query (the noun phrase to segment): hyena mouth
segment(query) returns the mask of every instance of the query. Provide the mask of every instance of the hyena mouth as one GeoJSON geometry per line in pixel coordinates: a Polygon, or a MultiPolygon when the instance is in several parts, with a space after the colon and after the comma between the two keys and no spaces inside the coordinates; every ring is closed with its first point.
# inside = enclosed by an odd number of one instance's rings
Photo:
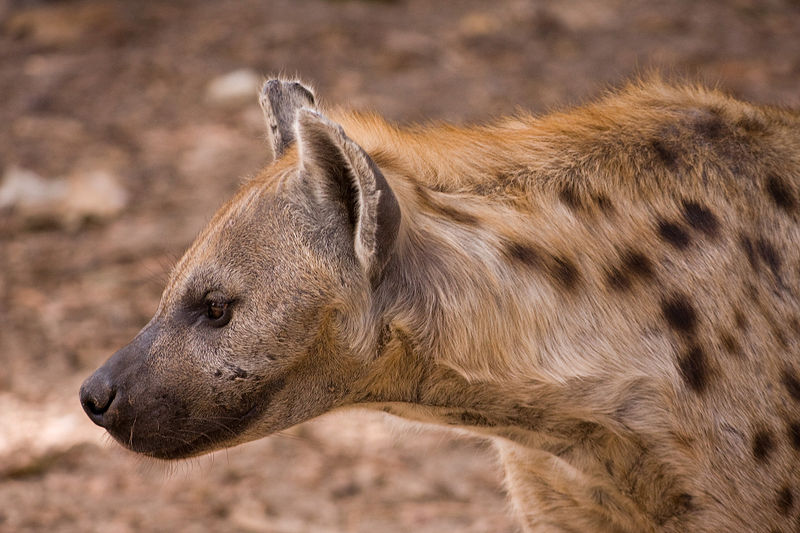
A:
{"type": "Polygon", "coordinates": [[[132,451],[158,459],[181,459],[199,455],[239,443],[242,434],[267,413],[276,394],[284,388],[284,378],[271,381],[260,389],[254,400],[244,405],[240,409],[204,414],[191,414],[186,404],[172,394],[153,395],[154,403],[138,405],[134,412],[130,403],[121,398],[120,406],[106,412],[98,424],[105,428],[117,442],[132,451]]]}
{"type": "Polygon", "coordinates": [[[262,388],[255,401],[236,413],[226,412],[226,413],[186,418],[182,420],[174,419],[174,425],[170,427],[160,426],[158,433],[144,438],[135,439],[135,444],[144,445],[132,447],[122,442],[132,450],[154,458],[167,460],[187,458],[200,455],[237,444],[242,441],[242,435],[257,421],[263,418],[271,406],[275,395],[285,387],[285,381],[282,377],[271,381],[262,388]]]}

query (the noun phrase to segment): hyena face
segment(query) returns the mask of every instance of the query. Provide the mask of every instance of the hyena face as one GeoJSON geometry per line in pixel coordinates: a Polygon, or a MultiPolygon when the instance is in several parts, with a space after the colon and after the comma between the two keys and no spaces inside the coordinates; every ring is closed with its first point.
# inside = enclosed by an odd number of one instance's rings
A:
{"type": "Polygon", "coordinates": [[[312,93],[298,84],[272,80],[263,87],[262,104],[270,127],[273,152],[280,157],[297,136],[300,155],[288,154],[247,185],[215,217],[175,268],[156,314],[130,344],[116,353],[81,386],[81,401],[88,416],[121,443],[135,451],[161,458],[185,457],[253,439],[321,414],[342,403],[348,382],[363,372],[363,361],[345,338],[342,317],[368,304],[370,286],[378,278],[391,252],[401,219],[396,199],[374,162],[334,124],[314,111],[312,93]]]}

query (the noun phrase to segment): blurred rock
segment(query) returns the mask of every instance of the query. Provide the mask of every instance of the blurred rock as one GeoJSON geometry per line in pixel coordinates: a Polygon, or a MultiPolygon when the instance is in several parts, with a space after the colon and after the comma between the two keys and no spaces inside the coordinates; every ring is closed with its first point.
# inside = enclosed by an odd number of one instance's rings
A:
{"type": "Polygon", "coordinates": [[[20,214],[33,212],[42,209],[47,209],[60,201],[66,194],[68,186],[63,180],[53,181],[46,180],[35,172],[17,167],[11,166],[6,171],[0,184],[0,209],[12,208],[20,214]]]}
{"type": "Polygon", "coordinates": [[[10,210],[23,227],[35,227],[53,225],[68,229],[74,229],[87,220],[98,222],[107,220],[119,214],[128,204],[128,195],[116,176],[105,170],[100,169],[75,174],[65,179],[46,179],[32,171],[13,166],[6,169],[0,186],[0,210],[10,210]]]}
{"type": "Polygon", "coordinates": [[[458,28],[461,34],[465,36],[480,36],[495,33],[501,30],[502,24],[497,15],[486,12],[472,12],[463,16],[458,22],[458,28]]]}
{"type": "Polygon", "coordinates": [[[69,181],[70,186],[62,206],[63,210],[62,217],[67,226],[75,226],[86,220],[101,221],[110,219],[118,215],[126,206],[128,202],[128,195],[118,177],[105,170],[97,170],[85,173],[81,173],[71,177],[69,181]]]}
{"type": "Polygon", "coordinates": [[[232,106],[250,102],[255,103],[257,100],[257,94],[263,78],[250,69],[239,69],[220,76],[212,80],[208,85],[206,95],[209,101],[217,105],[224,106],[232,106]]]}

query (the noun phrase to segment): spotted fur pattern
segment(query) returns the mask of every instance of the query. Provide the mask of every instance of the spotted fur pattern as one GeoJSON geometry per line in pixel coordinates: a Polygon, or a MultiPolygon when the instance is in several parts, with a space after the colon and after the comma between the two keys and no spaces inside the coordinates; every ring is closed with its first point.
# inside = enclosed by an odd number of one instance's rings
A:
{"type": "Polygon", "coordinates": [[[297,144],[250,182],[215,218],[175,270],[154,323],[184,336],[169,348],[182,354],[158,380],[192,380],[188,407],[213,421],[203,396],[215,386],[221,399],[258,392],[270,382],[268,405],[244,428],[172,455],[185,455],[259,437],[332,409],[361,406],[420,421],[447,425],[493,438],[505,468],[509,499],[526,532],[625,532],[796,531],[800,524],[800,285],[800,113],[747,104],[712,90],[653,82],[634,84],[585,107],[540,117],[522,115],[479,127],[430,126],[400,129],[375,116],[331,111],[325,120],[342,126],[338,145],[352,141],[373,163],[342,163],[338,183],[368,183],[375,196],[392,193],[399,207],[396,233],[368,244],[385,250],[376,275],[359,251],[357,217],[385,226],[377,200],[359,201],[357,186],[339,187],[323,198],[309,193],[331,177],[299,170],[311,149],[308,127],[297,126],[297,144]],[[237,309],[216,351],[202,349],[195,332],[169,321],[189,293],[202,293],[207,285],[235,286],[237,309]],[[228,363],[252,376],[227,389],[205,377],[228,363]],[[379,172],[391,190],[377,191],[374,171],[379,172]]]}

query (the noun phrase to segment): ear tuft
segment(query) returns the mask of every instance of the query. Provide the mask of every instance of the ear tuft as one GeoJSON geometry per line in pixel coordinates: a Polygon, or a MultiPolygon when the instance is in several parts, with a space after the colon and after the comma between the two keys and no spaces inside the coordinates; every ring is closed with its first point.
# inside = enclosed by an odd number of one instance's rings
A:
{"type": "Polygon", "coordinates": [[[401,215],[398,202],[383,174],[366,152],[346,134],[340,125],[333,122],[315,110],[304,108],[297,111],[296,122],[296,135],[299,140],[300,166],[333,198],[321,199],[327,201],[335,200],[343,202],[347,210],[352,236],[355,255],[373,284],[379,282],[384,268],[391,256],[399,229],[401,215]]]}

